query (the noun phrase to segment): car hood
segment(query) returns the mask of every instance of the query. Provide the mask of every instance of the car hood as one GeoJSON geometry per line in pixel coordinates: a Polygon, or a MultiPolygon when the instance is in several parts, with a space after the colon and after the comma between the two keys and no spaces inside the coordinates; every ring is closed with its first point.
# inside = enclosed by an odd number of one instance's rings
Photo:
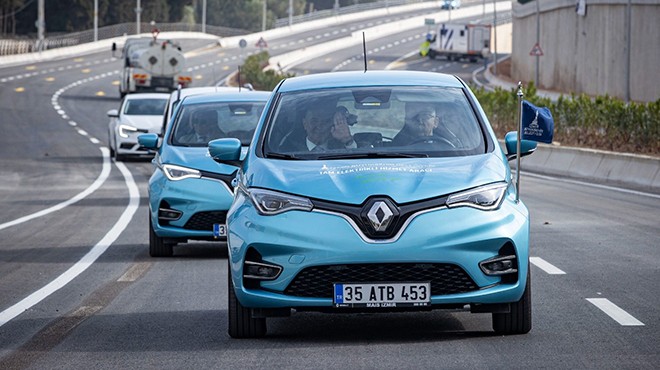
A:
{"type": "MultiPolygon", "coordinates": [[[[219,163],[213,160],[210,155],[207,147],[190,147],[168,146],[159,153],[160,164],[173,164],[203,171],[221,174],[232,174],[238,167],[230,165],[219,163]]],[[[243,147],[241,158],[243,158],[248,147],[243,147]]]]}
{"type": "Polygon", "coordinates": [[[156,133],[160,132],[162,126],[163,120],[163,116],[153,115],[136,115],[126,116],[126,115],[122,117],[120,124],[124,124],[140,129],[144,129],[156,133]]]}
{"type": "Polygon", "coordinates": [[[360,204],[372,195],[387,195],[400,204],[444,195],[494,182],[503,181],[509,176],[508,166],[499,155],[491,153],[481,155],[461,157],[410,159],[337,160],[315,161],[291,161],[260,159],[253,161],[250,167],[246,169],[244,181],[248,187],[265,188],[308,197],[344,203],[360,204]]]}

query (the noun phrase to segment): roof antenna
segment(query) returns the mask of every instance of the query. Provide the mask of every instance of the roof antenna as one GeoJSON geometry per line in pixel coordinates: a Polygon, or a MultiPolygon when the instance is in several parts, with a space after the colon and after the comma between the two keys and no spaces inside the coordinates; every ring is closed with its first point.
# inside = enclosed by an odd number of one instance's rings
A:
{"type": "Polygon", "coordinates": [[[364,65],[364,72],[368,71],[367,70],[367,58],[366,47],[365,34],[364,32],[362,33],[363,37],[363,47],[364,65]]]}
{"type": "Polygon", "coordinates": [[[241,91],[241,68],[242,67],[238,66],[238,82],[239,94],[241,91]]]}
{"type": "Polygon", "coordinates": [[[212,64],[211,69],[212,67],[212,73],[213,79],[215,90],[215,92],[218,92],[218,83],[216,78],[215,69],[215,64],[212,64]]]}

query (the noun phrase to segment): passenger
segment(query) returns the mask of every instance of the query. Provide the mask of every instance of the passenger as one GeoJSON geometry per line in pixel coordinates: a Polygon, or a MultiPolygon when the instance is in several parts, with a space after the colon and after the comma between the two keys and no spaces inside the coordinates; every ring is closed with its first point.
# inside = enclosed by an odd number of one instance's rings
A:
{"type": "Polygon", "coordinates": [[[322,107],[317,107],[307,111],[302,121],[306,136],[303,140],[297,140],[292,137],[285,138],[282,146],[288,150],[295,151],[321,151],[337,149],[357,148],[346,119],[346,115],[338,111],[334,113],[322,107]]]}

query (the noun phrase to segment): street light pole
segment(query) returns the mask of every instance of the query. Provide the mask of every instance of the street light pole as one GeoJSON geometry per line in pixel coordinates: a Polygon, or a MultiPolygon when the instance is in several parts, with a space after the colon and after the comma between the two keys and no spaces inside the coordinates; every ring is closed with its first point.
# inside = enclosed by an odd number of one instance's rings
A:
{"type": "MultiPolygon", "coordinates": [[[[540,45],[540,9],[539,0],[536,0],[536,19],[537,23],[536,38],[536,45],[540,45]]],[[[539,65],[540,61],[540,57],[537,52],[535,55],[536,61],[535,80],[535,84],[538,89],[539,86],[539,73],[540,67],[539,65]]]]}
{"type": "Polygon", "coordinates": [[[625,96],[625,101],[628,102],[630,101],[630,75],[631,53],[631,0],[628,0],[626,10],[626,39],[625,72],[626,85],[625,96]]]}
{"type": "Polygon", "coordinates": [[[202,19],[202,33],[206,33],[206,23],[207,5],[207,0],[203,0],[202,19]]]}
{"type": "Polygon", "coordinates": [[[38,34],[38,51],[42,51],[43,48],[45,28],[45,17],[44,4],[44,0],[39,0],[38,3],[38,18],[37,22],[38,34]]]}
{"type": "Polygon", "coordinates": [[[98,41],[98,0],[94,0],[94,40],[95,42],[98,41]]]}
{"type": "Polygon", "coordinates": [[[266,30],[267,8],[267,0],[263,0],[262,15],[262,32],[266,30]]]}
{"type": "Polygon", "coordinates": [[[141,1],[139,0],[137,0],[137,6],[135,10],[136,12],[136,34],[138,34],[138,36],[141,32],[141,10],[142,12],[141,5],[141,1]]]}
{"type": "Polygon", "coordinates": [[[289,20],[289,26],[291,27],[293,22],[293,18],[292,20],[293,14],[293,0],[289,0],[289,6],[288,10],[289,20]]]}
{"type": "Polygon", "coordinates": [[[494,38],[494,67],[493,71],[494,75],[498,75],[497,68],[498,64],[497,43],[497,12],[496,10],[497,0],[493,0],[494,12],[493,28],[494,38]]]}

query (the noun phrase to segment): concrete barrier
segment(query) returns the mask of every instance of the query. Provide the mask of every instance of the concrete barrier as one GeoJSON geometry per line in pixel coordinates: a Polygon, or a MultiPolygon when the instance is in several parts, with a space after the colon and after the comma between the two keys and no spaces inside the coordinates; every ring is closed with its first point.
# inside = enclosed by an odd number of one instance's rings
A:
{"type": "Polygon", "coordinates": [[[599,150],[557,146],[553,145],[539,144],[537,151],[533,154],[522,159],[522,170],[540,174],[565,177],[608,185],[624,187],[656,194],[660,194],[660,158],[648,156],[622,153],[618,153],[599,150]]]}

